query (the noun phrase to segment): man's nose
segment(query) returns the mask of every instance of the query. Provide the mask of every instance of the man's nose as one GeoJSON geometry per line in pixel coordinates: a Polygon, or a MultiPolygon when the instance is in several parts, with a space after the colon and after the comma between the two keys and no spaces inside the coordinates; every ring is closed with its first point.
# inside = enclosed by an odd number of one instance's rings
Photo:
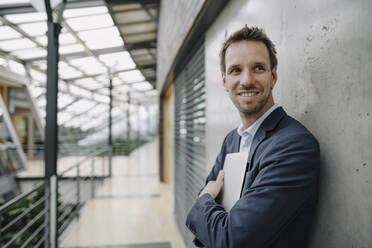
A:
{"type": "Polygon", "coordinates": [[[244,85],[245,86],[252,84],[253,84],[254,80],[252,73],[251,74],[250,70],[246,69],[242,71],[241,76],[240,84],[244,85]]]}

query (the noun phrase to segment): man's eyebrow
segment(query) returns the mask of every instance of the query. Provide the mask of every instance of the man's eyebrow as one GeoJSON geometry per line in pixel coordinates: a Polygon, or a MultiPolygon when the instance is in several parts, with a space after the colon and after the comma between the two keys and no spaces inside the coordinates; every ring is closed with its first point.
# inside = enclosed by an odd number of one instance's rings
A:
{"type": "Polygon", "coordinates": [[[269,65],[264,61],[258,61],[256,62],[252,63],[255,65],[269,65]]]}
{"type": "MultiPolygon", "coordinates": [[[[267,62],[263,61],[257,61],[250,63],[253,65],[258,65],[269,66],[269,64],[267,62]]],[[[242,66],[238,63],[239,64],[233,64],[228,66],[227,69],[228,70],[234,68],[242,66]]]]}
{"type": "Polygon", "coordinates": [[[240,64],[231,64],[233,65],[229,65],[227,69],[235,68],[236,67],[240,67],[240,64]]]}

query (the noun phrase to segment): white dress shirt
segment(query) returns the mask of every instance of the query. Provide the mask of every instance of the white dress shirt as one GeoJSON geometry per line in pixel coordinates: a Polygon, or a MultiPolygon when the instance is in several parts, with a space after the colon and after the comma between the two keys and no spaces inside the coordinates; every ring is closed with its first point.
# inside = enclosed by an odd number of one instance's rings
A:
{"type": "Polygon", "coordinates": [[[251,125],[247,128],[248,129],[243,130],[243,124],[241,123],[237,130],[238,133],[241,137],[240,147],[239,151],[241,152],[250,151],[250,148],[255,134],[263,122],[275,109],[279,107],[279,105],[275,104],[269,109],[259,118],[251,125]]]}

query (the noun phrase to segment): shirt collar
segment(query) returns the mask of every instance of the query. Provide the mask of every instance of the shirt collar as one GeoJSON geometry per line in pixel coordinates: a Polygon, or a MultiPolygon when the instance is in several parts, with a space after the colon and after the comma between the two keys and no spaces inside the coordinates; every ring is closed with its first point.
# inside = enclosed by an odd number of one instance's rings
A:
{"type": "Polygon", "coordinates": [[[247,128],[248,129],[243,130],[243,124],[241,123],[238,128],[237,131],[240,136],[244,137],[250,135],[253,137],[262,123],[275,109],[279,107],[279,105],[275,104],[269,109],[259,118],[251,125],[247,128]]]}

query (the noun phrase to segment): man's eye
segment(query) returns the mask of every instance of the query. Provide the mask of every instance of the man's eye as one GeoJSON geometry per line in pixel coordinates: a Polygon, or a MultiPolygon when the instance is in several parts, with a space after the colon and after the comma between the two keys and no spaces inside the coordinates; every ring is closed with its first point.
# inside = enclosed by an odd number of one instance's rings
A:
{"type": "Polygon", "coordinates": [[[230,72],[231,73],[236,73],[242,71],[238,68],[232,68],[230,72]]]}
{"type": "Polygon", "coordinates": [[[255,71],[264,71],[265,70],[264,66],[260,65],[256,65],[254,68],[255,71]]]}

